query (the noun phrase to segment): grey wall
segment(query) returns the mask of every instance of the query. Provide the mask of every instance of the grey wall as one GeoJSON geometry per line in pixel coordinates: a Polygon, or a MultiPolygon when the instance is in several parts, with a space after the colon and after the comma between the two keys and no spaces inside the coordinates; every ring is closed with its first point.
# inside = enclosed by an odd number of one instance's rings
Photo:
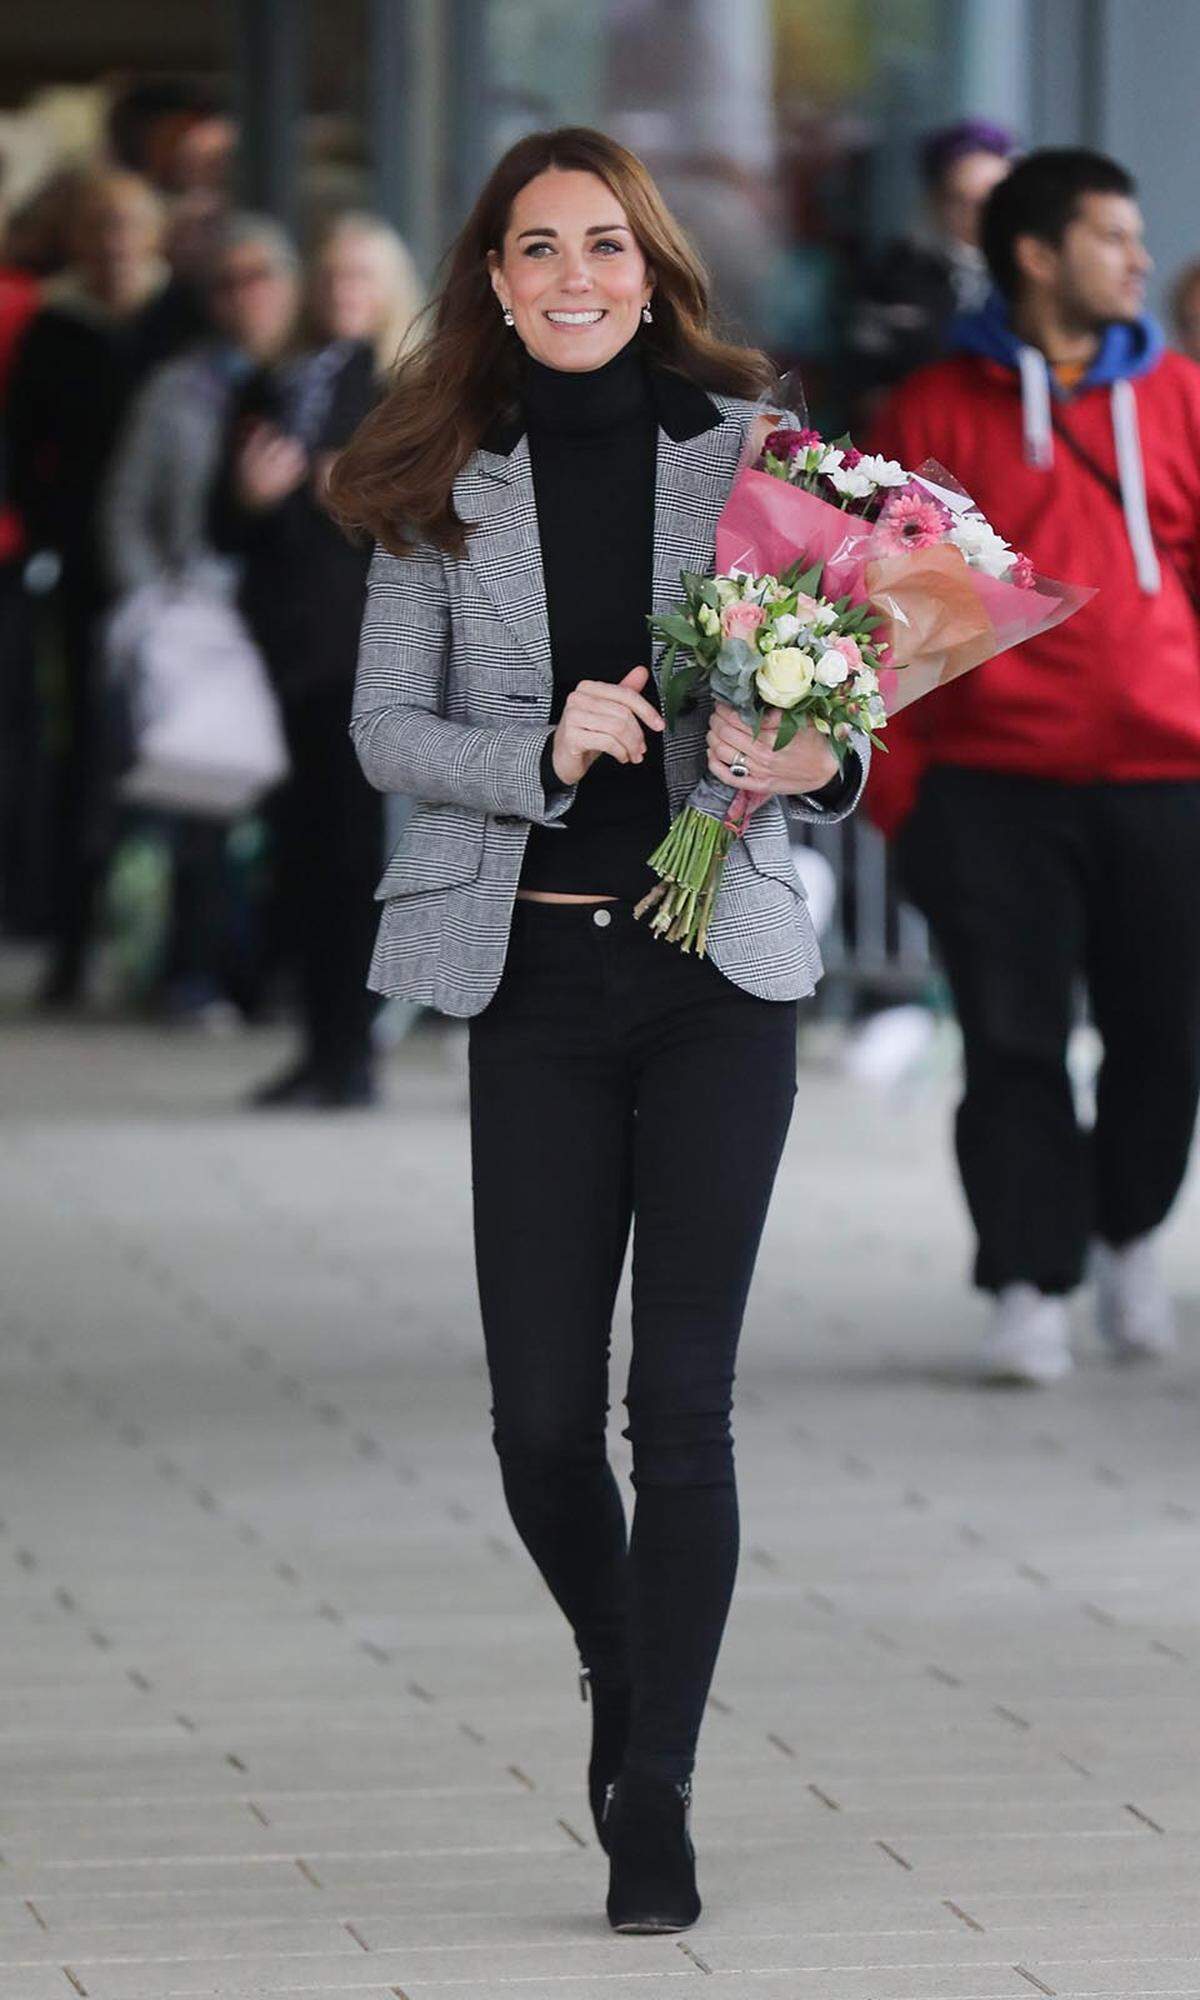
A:
{"type": "Polygon", "coordinates": [[[1155,292],[1160,303],[1181,265],[1200,256],[1200,126],[1196,96],[1200,80],[1200,7],[1195,0],[1107,0],[1097,10],[1100,16],[1096,61],[1094,142],[1129,166],[1138,179],[1152,253],[1156,257],[1155,292]]]}

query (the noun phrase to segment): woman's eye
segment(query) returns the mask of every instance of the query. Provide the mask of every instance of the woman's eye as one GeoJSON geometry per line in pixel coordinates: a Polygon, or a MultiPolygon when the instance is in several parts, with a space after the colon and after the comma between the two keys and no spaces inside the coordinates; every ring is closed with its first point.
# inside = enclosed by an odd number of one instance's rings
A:
{"type": "Polygon", "coordinates": [[[602,239],[594,246],[600,250],[619,252],[625,247],[619,242],[612,239],[602,239]]]}
{"type": "Polygon", "coordinates": [[[525,256],[531,258],[544,251],[547,252],[551,251],[552,247],[548,242],[536,242],[527,246],[524,252],[525,256]]]}

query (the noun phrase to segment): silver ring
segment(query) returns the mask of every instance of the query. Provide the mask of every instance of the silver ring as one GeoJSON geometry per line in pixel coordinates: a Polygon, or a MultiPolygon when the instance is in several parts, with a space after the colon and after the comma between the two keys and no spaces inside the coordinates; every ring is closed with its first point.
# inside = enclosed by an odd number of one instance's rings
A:
{"type": "Polygon", "coordinates": [[[739,779],[745,779],[749,774],[749,766],[740,754],[730,761],[729,769],[732,776],[739,779]]]}

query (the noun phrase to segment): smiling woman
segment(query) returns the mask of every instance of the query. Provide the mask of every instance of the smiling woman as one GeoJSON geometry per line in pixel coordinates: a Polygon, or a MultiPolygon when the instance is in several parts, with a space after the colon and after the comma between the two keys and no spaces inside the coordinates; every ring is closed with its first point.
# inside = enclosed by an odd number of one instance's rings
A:
{"type": "Polygon", "coordinates": [[[738,1531],[730,1417],[735,1353],[759,1238],[795,1095],[796,1003],[820,974],[815,934],[789,855],[784,807],[799,819],[840,818],[856,801],[863,773],[828,799],[779,751],[767,797],[723,877],[708,959],[663,949],[632,914],[652,880],[646,860],[706,765],[705,702],[665,730],[648,619],[676,599],[680,571],[711,571],[716,524],[772,376],[764,356],[724,344],[710,329],[706,276],[640,162],[602,133],[570,130],[529,136],[498,163],[455,248],[430,335],[342,457],[333,484],[344,519],[376,532],[351,729],[365,775],[420,804],[378,891],[383,907],[369,984],[470,1018],[470,1112],[475,1257],[492,1399],[492,1433],[512,1521],[572,1628],[593,1710],[588,1799],[610,1866],[607,1917],[618,1932],[679,1931],[701,1913],[688,1820],[696,1744],[735,1578],[738,1531]],[[631,1534],[605,1446],[609,1346],[615,1297],[631,1226],[634,1231],[633,1358],[625,1400],[637,1498],[631,1534]],[[736,1172],[708,1171],[714,1134],[736,1136],[736,1172]]]}

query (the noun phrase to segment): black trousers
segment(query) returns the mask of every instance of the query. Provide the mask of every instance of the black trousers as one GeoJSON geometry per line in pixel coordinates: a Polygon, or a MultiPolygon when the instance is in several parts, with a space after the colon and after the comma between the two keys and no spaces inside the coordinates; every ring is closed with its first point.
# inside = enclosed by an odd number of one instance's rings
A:
{"type": "Polygon", "coordinates": [[[59,653],[60,699],[48,725],[51,738],[49,786],[50,961],[45,985],[59,997],[74,999],[83,991],[95,939],[98,904],[114,841],[115,814],[111,790],[111,755],[99,652],[100,621],[106,607],[103,593],[91,578],[67,572],[58,586],[47,621],[59,653]]]}
{"type": "Polygon", "coordinates": [[[1176,1198],[1187,1168],[1200,1085],[1200,782],[1168,782],[1080,785],[943,766],[926,775],[914,813],[899,837],[903,885],[929,922],[952,988],[965,1044],[965,1090],[955,1128],[961,1177],[978,1238],[976,1283],[990,1291],[1024,1279],[1050,1295],[1078,1285],[1090,1235],[1119,1246],[1159,1226],[1176,1198]],[[1064,1057],[1082,982],[1104,1047],[1094,1130],[1080,1129],[1064,1057]]]}
{"type": "Polygon", "coordinates": [[[493,1436],[511,1518],[572,1628],[580,1655],[598,1680],[633,1682],[631,1767],[678,1779],[692,1771],[700,1724],[733,1591],[738,1555],[738,1512],[730,1422],[736,1351],[752,1271],[795,1096],[796,1005],[751,998],[711,966],[655,939],[625,903],[593,907],[517,903],[505,972],[493,1002],[471,1022],[470,1069],[476,1262],[492,1395],[493,1436]],[[632,1220],[633,1355],[626,1397],[636,1499],[628,1544],[622,1499],[605,1450],[611,1317],[632,1220]]]}
{"type": "Polygon", "coordinates": [[[307,1061],[334,1082],[367,1063],[370,1056],[370,1026],[379,1001],[365,986],[378,915],[372,894],[383,864],[383,800],[364,778],[348,734],[352,688],[348,681],[283,701],[282,714],[292,770],[279,818],[282,898],[288,930],[298,946],[300,1000],[307,1061]]]}

